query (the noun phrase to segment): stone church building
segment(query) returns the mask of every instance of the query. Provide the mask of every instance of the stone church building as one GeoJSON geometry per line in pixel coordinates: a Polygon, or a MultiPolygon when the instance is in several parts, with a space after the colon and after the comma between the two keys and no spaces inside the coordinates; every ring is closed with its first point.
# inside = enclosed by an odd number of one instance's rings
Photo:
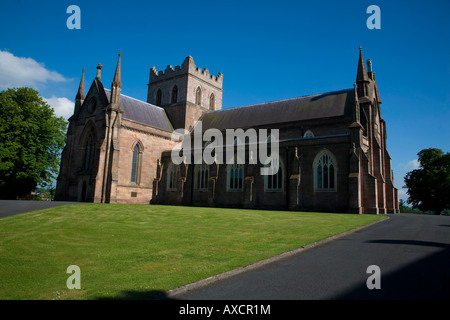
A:
{"type": "MultiPolygon", "coordinates": [[[[151,67],[148,88],[147,103],[121,94],[121,57],[120,53],[111,89],[104,88],[101,78],[101,64],[97,68],[97,75],[85,95],[84,69],[77,95],[73,114],[69,121],[66,146],[63,151],[55,199],[62,200],[113,203],[163,204],[276,209],[385,214],[399,212],[397,190],[394,186],[391,162],[386,143],[386,124],[380,113],[381,100],[370,59],[366,64],[360,49],[355,82],[352,88],[241,107],[222,109],[223,74],[211,75],[207,69],[199,69],[189,55],[179,67],[168,66],[163,72],[151,67]],[[240,164],[236,161],[231,164],[174,164],[171,158],[171,150],[179,142],[171,137],[175,129],[187,129],[192,135],[201,119],[202,131],[213,128],[223,132],[227,129],[279,129],[279,171],[273,175],[260,175],[260,164],[240,164]]],[[[244,148],[248,157],[249,145],[244,140],[244,148]]]]}

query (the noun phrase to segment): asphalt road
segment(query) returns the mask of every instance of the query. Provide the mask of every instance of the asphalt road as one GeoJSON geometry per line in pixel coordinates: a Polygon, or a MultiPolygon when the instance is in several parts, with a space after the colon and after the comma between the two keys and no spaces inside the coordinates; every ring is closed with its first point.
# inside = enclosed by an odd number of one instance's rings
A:
{"type": "MultiPolygon", "coordinates": [[[[207,300],[328,300],[351,299],[441,299],[450,299],[450,216],[400,214],[390,216],[387,220],[287,258],[283,259],[188,292],[170,296],[174,299],[207,300]],[[373,265],[379,266],[380,289],[369,290],[366,283],[369,277],[373,278],[376,274],[367,272],[368,267],[373,265]]],[[[16,214],[38,210],[61,205],[73,204],[75,202],[51,202],[8,200],[0,200],[0,218],[16,214]]]]}
{"type": "Polygon", "coordinates": [[[54,201],[43,201],[21,200],[0,200],[0,218],[22,213],[34,211],[48,208],[58,206],[71,204],[78,203],[76,202],[54,201]]]}
{"type": "Polygon", "coordinates": [[[401,214],[399,215],[389,215],[389,219],[362,230],[295,255],[234,276],[188,292],[170,297],[175,299],[210,300],[328,300],[351,299],[365,300],[378,299],[450,299],[450,216],[437,216],[401,214]],[[368,289],[366,280],[371,279],[370,283],[375,283],[378,274],[380,289],[368,289]],[[366,271],[371,264],[379,267],[379,274],[366,271]]]}

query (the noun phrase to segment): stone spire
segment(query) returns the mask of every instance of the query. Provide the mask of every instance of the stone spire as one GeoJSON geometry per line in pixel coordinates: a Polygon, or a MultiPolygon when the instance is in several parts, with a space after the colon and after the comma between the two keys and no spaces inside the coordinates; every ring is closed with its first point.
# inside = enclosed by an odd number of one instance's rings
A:
{"type": "Polygon", "coordinates": [[[369,77],[367,73],[365,63],[362,52],[362,47],[359,47],[359,58],[357,72],[356,83],[365,82],[369,82],[369,77]]]}
{"type": "Polygon", "coordinates": [[[76,97],[76,100],[80,100],[82,104],[82,101],[84,101],[85,97],[85,91],[84,87],[85,77],[85,70],[83,67],[82,74],[82,75],[78,90],[76,97]]]}
{"type": "Polygon", "coordinates": [[[121,54],[119,51],[119,57],[118,62],[116,68],[115,75],[113,80],[112,87],[116,86],[117,87],[121,88],[121,54]]]}
{"type": "Polygon", "coordinates": [[[85,70],[83,67],[82,74],[82,75],[78,90],[77,94],[76,94],[74,110],[74,116],[77,117],[83,103],[85,99],[85,91],[84,87],[85,77],[85,70]]]}
{"type": "Polygon", "coordinates": [[[119,53],[119,56],[113,81],[111,85],[111,95],[110,104],[113,106],[119,106],[120,94],[122,85],[121,82],[121,53],[119,53]]]}

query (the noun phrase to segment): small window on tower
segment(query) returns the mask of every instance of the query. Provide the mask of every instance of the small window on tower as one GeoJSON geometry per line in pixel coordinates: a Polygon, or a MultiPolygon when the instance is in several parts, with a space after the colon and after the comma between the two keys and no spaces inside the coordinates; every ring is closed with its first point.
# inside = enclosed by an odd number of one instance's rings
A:
{"type": "Polygon", "coordinates": [[[175,85],[172,90],[172,94],[171,103],[175,103],[177,102],[177,98],[178,90],[177,86],[175,85]]]}
{"type": "Polygon", "coordinates": [[[210,103],[209,108],[210,110],[214,110],[215,108],[215,98],[214,93],[211,93],[210,98],[210,103]]]}
{"type": "Polygon", "coordinates": [[[197,87],[196,91],[195,100],[195,104],[197,105],[201,105],[202,92],[200,87],[197,87]]]}
{"type": "Polygon", "coordinates": [[[158,89],[156,96],[156,104],[157,106],[161,106],[162,98],[162,94],[161,89],[158,89]]]}

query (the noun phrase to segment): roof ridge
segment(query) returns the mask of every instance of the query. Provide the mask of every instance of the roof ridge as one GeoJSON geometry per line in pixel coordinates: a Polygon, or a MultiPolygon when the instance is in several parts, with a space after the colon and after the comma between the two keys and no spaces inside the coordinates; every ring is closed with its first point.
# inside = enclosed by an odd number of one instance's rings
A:
{"type": "Polygon", "coordinates": [[[348,89],[344,89],[332,91],[321,93],[307,95],[284,99],[278,100],[268,101],[254,104],[241,106],[233,107],[211,111],[206,112],[209,113],[213,113],[223,111],[232,110],[240,108],[253,107],[260,106],[266,104],[274,103],[279,102],[284,102],[292,100],[310,97],[312,97],[334,93],[343,92],[351,90],[353,91],[355,89],[351,88],[346,88],[348,89]]]}

